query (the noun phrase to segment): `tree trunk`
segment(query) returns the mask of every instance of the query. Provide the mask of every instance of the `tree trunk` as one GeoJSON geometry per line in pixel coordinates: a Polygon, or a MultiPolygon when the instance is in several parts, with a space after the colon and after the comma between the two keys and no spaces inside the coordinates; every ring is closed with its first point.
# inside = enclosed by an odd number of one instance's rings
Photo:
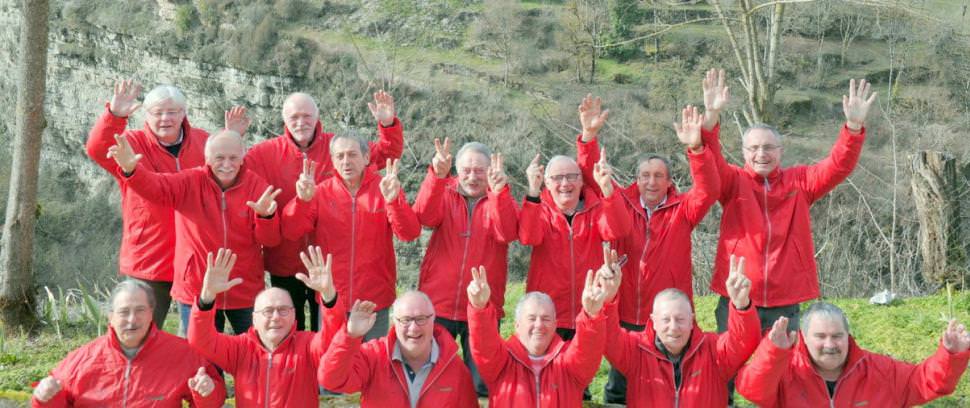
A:
{"type": "Polygon", "coordinates": [[[963,191],[964,180],[957,171],[956,160],[947,153],[923,151],[914,155],[912,184],[913,194],[920,226],[920,248],[922,256],[922,275],[927,282],[943,286],[948,283],[954,283],[965,287],[967,267],[967,251],[960,223],[961,213],[960,202],[963,191]]]}
{"type": "Polygon", "coordinates": [[[16,118],[16,129],[9,191],[3,235],[0,241],[0,325],[9,331],[31,329],[36,321],[34,310],[34,292],[32,270],[32,253],[37,201],[37,179],[42,135],[45,127],[44,104],[48,40],[48,20],[49,6],[47,0],[23,0],[22,5],[23,20],[21,26],[16,118]]]}

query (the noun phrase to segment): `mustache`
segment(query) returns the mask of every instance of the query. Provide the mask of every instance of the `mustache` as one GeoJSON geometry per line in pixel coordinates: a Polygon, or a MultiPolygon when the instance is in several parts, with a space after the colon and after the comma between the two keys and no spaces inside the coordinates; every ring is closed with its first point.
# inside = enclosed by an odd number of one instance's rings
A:
{"type": "Polygon", "coordinates": [[[822,356],[823,355],[837,355],[841,354],[841,350],[838,348],[833,348],[823,347],[821,351],[822,356]]]}

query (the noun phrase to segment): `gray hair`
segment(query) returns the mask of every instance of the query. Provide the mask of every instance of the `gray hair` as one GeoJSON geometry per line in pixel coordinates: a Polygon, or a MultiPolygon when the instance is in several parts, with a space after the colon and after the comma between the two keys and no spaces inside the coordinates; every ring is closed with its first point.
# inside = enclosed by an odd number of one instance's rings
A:
{"type": "Polygon", "coordinates": [[[456,162],[465,154],[469,152],[477,153],[483,155],[486,159],[486,161],[490,164],[492,152],[490,148],[484,144],[479,142],[468,142],[463,145],[458,151],[454,157],[456,162]]]}
{"type": "Polygon", "coordinates": [[[337,133],[332,137],[329,144],[329,148],[332,153],[336,141],[342,139],[346,139],[354,141],[359,145],[362,156],[367,156],[369,153],[369,145],[366,139],[360,135],[357,131],[348,129],[337,133]]]}
{"type": "Polygon", "coordinates": [[[179,88],[171,85],[158,85],[145,96],[143,104],[146,110],[166,100],[170,100],[183,109],[186,109],[186,97],[179,88]]]}
{"type": "Polygon", "coordinates": [[[246,145],[239,133],[233,130],[227,129],[222,129],[214,134],[207,138],[204,147],[204,155],[207,159],[210,154],[210,149],[211,145],[214,141],[220,137],[227,136],[234,137],[239,143],[242,148],[243,155],[247,150],[246,145]]]}
{"type": "Polygon", "coordinates": [[[693,305],[690,299],[686,293],[676,288],[667,288],[658,293],[654,298],[653,303],[655,309],[657,303],[663,300],[682,300],[690,306],[691,312],[693,315],[693,305]]]}
{"type": "Polygon", "coordinates": [[[111,290],[108,308],[109,311],[113,311],[113,305],[116,298],[123,293],[132,293],[139,290],[145,293],[149,305],[152,310],[154,310],[156,306],[156,300],[153,291],[149,285],[141,281],[129,279],[126,279],[116,284],[116,286],[111,290]]]}
{"type": "Polygon", "coordinates": [[[285,120],[285,113],[283,112],[288,104],[299,98],[304,98],[309,102],[313,109],[316,115],[319,116],[319,109],[313,97],[307,93],[301,92],[294,92],[287,97],[284,101],[283,105],[283,109],[281,109],[281,115],[285,120]]]}
{"type": "Polygon", "coordinates": [[[743,131],[742,136],[742,143],[749,133],[754,130],[764,130],[768,131],[775,137],[780,145],[783,141],[783,137],[781,133],[774,127],[770,125],[763,123],[755,123],[750,126],[743,131]]]}
{"type": "Polygon", "coordinates": [[[545,293],[536,291],[532,291],[524,294],[517,303],[515,309],[515,319],[518,320],[521,316],[524,304],[530,301],[534,301],[541,304],[547,304],[551,306],[553,311],[553,315],[555,316],[556,311],[554,303],[550,296],[545,293]]]}
{"type": "Polygon", "coordinates": [[[428,305],[432,308],[432,312],[434,313],[434,304],[428,295],[418,290],[408,290],[396,298],[391,307],[391,314],[396,316],[395,312],[399,305],[405,298],[410,297],[417,297],[421,299],[428,305]]]}
{"type": "Polygon", "coordinates": [[[812,320],[819,317],[831,320],[841,321],[847,334],[851,334],[849,324],[843,311],[838,307],[830,303],[820,301],[811,305],[801,316],[800,327],[803,331],[808,329],[812,320]]]}
{"type": "MultiPolygon", "coordinates": [[[[665,156],[655,153],[647,153],[642,155],[638,158],[637,165],[637,172],[639,173],[640,166],[652,160],[658,160],[662,162],[665,166],[666,171],[668,180],[672,178],[670,168],[671,170],[671,164],[669,159],[665,156]]],[[[636,175],[639,176],[639,174],[636,175]]]]}
{"type": "Polygon", "coordinates": [[[549,172],[553,164],[557,162],[564,161],[572,164],[578,166],[578,165],[575,159],[569,156],[561,155],[556,155],[550,158],[545,167],[544,177],[549,177],[549,172]]]}

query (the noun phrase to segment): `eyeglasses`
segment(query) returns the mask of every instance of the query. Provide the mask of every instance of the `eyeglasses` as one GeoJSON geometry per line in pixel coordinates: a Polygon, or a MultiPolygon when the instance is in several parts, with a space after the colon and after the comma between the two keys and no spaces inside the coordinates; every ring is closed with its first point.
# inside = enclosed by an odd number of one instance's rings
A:
{"type": "Polygon", "coordinates": [[[165,115],[170,116],[175,116],[179,115],[184,111],[181,109],[170,109],[168,110],[148,110],[148,114],[155,117],[161,117],[165,115]]]}
{"type": "Polygon", "coordinates": [[[291,314],[295,307],[289,306],[281,306],[276,308],[272,307],[267,307],[263,309],[253,312],[261,314],[264,318],[272,318],[275,313],[282,317],[287,317],[291,314]]]}
{"type": "Polygon", "coordinates": [[[580,173],[566,173],[568,174],[563,174],[546,176],[546,178],[558,183],[562,183],[564,180],[568,182],[574,182],[578,180],[581,175],[580,173]]]}
{"type": "Polygon", "coordinates": [[[759,150],[765,153],[771,153],[781,148],[781,146],[777,145],[766,144],[766,145],[745,146],[744,149],[750,153],[757,153],[759,150]]]}
{"type": "Polygon", "coordinates": [[[487,172],[485,168],[474,168],[458,167],[457,170],[459,174],[464,175],[472,175],[470,174],[479,175],[483,175],[487,172]]]}
{"type": "Polygon", "coordinates": [[[395,317],[395,319],[401,326],[406,327],[413,323],[419,326],[425,326],[431,319],[435,315],[431,314],[432,315],[417,316],[413,316],[395,317]]]}

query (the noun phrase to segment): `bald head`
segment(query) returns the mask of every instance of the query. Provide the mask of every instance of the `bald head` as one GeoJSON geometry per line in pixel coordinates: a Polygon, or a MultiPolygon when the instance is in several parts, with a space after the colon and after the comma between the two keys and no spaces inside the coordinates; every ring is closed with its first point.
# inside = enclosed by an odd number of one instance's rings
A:
{"type": "Polygon", "coordinates": [[[416,312],[422,315],[434,315],[434,307],[433,303],[425,293],[415,290],[410,290],[399,296],[394,302],[392,306],[392,310],[395,317],[399,317],[407,314],[410,312],[416,312]]]}
{"type": "Polygon", "coordinates": [[[241,137],[237,132],[229,130],[222,130],[208,138],[205,145],[205,161],[221,187],[225,189],[234,185],[241,168],[245,154],[245,148],[244,143],[241,137]]]}
{"type": "Polygon", "coordinates": [[[292,300],[288,292],[283,289],[276,287],[270,287],[260,292],[256,297],[254,303],[254,309],[259,310],[269,304],[285,304],[290,306],[294,306],[292,300]]]}
{"type": "Polygon", "coordinates": [[[232,130],[224,129],[212,135],[206,140],[204,153],[207,158],[218,152],[223,152],[230,151],[237,152],[240,156],[244,153],[245,147],[243,140],[240,134],[232,130]]]}
{"type": "Polygon", "coordinates": [[[304,146],[308,145],[313,139],[317,124],[319,120],[319,110],[314,100],[309,94],[298,92],[288,96],[284,102],[282,110],[282,115],[285,125],[296,142],[304,146]]]}
{"type": "Polygon", "coordinates": [[[550,158],[550,159],[545,167],[545,172],[544,176],[549,177],[550,175],[554,175],[562,173],[578,173],[580,170],[578,165],[575,159],[571,157],[562,155],[557,155],[550,158]]]}

